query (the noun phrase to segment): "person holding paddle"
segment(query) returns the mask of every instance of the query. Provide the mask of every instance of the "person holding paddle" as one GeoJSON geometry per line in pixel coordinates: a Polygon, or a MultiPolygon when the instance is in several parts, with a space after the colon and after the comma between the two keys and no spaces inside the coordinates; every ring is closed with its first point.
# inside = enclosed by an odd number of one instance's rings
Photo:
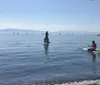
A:
{"type": "Polygon", "coordinates": [[[94,40],[93,39],[92,44],[91,46],[89,45],[87,46],[89,46],[92,47],[87,50],[89,51],[95,51],[97,47],[97,46],[94,40]]]}

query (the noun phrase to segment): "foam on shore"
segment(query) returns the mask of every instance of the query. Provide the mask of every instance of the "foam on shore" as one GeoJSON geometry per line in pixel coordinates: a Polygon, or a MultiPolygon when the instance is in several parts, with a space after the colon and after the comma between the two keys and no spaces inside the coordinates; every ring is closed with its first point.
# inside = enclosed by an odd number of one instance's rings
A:
{"type": "Polygon", "coordinates": [[[55,83],[51,82],[53,83],[46,83],[48,82],[43,83],[42,81],[42,83],[38,83],[28,84],[29,85],[100,85],[100,79],[96,80],[88,80],[80,81],[68,82],[64,83],[66,82],[58,83],[57,82],[55,83]]]}
{"type": "Polygon", "coordinates": [[[59,84],[54,84],[57,85],[100,85],[100,79],[96,80],[87,80],[81,81],[75,82],[77,81],[65,83],[59,84]]]}

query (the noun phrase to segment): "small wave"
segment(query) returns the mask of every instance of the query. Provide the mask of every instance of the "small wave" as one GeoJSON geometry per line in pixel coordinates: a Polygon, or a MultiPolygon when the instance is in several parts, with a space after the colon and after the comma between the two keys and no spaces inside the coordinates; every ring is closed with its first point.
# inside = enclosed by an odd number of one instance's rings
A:
{"type": "Polygon", "coordinates": [[[100,85],[100,79],[98,80],[90,80],[78,81],[71,82],[59,84],[54,84],[57,85],[100,85]]]}
{"type": "Polygon", "coordinates": [[[68,82],[64,83],[66,82],[62,83],[64,82],[61,83],[57,82],[59,83],[55,82],[57,83],[53,82],[47,82],[49,83],[45,82],[37,83],[29,84],[26,85],[100,85],[100,79],[96,80],[88,80],[80,81],[68,82]]]}

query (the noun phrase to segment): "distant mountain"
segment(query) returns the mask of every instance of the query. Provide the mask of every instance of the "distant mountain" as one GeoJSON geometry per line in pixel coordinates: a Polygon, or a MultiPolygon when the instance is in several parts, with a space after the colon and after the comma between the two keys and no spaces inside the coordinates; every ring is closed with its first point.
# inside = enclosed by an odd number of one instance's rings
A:
{"type": "Polygon", "coordinates": [[[35,34],[33,33],[38,34],[44,33],[44,31],[40,31],[30,30],[25,30],[17,29],[13,28],[15,29],[11,28],[7,28],[9,29],[0,29],[0,34],[35,34]]]}
{"type": "MultiPolygon", "coordinates": [[[[38,31],[32,30],[28,30],[22,29],[24,30],[20,29],[14,28],[9,28],[7,29],[0,29],[0,34],[44,34],[46,32],[44,31],[38,31]]],[[[51,32],[48,33],[57,34],[100,34],[100,32],[94,32],[82,31],[78,31],[66,30],[62,30],[64,31],[51,32]]]]}

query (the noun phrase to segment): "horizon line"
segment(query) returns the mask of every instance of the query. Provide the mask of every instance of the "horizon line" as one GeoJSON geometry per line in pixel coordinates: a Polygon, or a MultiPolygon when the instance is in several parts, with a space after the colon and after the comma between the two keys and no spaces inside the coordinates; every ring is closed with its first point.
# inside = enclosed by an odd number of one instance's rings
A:
{"type": "Polygon", "coordinates": [[[66,31],[75,32],[82,32],[95,33],[99,33],[97,32],[90,31],[84,30],[67,30],[69,29],[65,30],[58,30],[52,31],[46,30],[42,30],[30,29],[26,29],[14,28],[4,28],[0,29],[1,30],[18,30],[25,31],[23,30],[31,31],[35,31],[46,32],[44,31],[53,32],[62,32],[66,31]]]}

